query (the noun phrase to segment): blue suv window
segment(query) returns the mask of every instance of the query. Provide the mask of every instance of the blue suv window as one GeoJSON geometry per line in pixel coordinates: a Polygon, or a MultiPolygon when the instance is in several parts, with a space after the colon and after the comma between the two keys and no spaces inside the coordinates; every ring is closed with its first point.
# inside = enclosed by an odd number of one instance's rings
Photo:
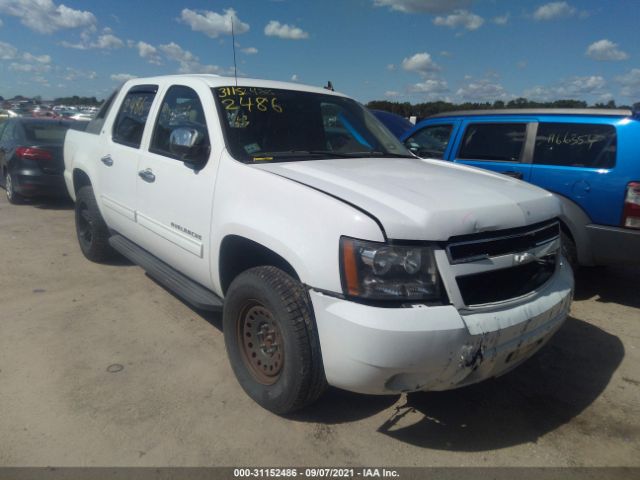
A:
{"type": "Polygon", "coordinates": [[[426,157],[438,159],[443,159],[445,151],[448,145],[453,127],[452,125],[432,125],[424,128],[415,133],[405,141],[405,144],[412,152],[421,157],[426,157]]]}
{"type": "Polygon", "coordinates": [[[540,123],[537,132],[533,160],[534,164],[611,169],[615,166],[617,144],[615,127],[611,125],[605,125],[561,123],[540,123]]]}
{"type": "Polygon", "coordinates": [[[526,135],[526,123],[506,123],[502,124],[492,123],[480,123],[478,124],[470,124],[466,129],[458,157],[462,159],[497,161],[519,162],[525,141],[526,135]]]}

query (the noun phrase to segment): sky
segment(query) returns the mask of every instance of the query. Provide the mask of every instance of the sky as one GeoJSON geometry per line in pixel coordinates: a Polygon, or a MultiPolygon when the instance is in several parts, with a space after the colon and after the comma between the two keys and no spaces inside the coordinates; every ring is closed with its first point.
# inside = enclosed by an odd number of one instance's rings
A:
{"type": "Polygon", "coordinates": [[[234,75],[232,22],[235,35],[237,72],[241,76],[298,82],[319,86],[331,81],[336,89],[365,103],[373,99],[416,103],[439,100],[455,102],[491,102],[524,97],[535,100],[578,99],[592,103],[609,101],[629,105],[640,100],[640,0],[341,0],[64,0],[0,0],[0,96],[9,98],[17,94],[51,99],[71,95],[105,97],[127,78],[180,73],[207,73],[234,75]]]}

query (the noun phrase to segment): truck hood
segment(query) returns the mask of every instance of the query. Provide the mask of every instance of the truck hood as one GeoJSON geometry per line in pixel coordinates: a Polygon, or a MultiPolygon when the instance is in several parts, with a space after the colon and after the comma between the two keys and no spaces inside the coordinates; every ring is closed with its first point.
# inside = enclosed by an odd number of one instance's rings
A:
{"type": "Polygon", "coordinates": [[[445,161],[403,158],[358,158],[354,159],[316,160],[252,165],[255,167],[309,186],[354,205],[377,219],[389,239],[445,241],[452,236],[525,226],[559,216],[559,204],[552,194],[530,184],[502,175],[445,161]]]}

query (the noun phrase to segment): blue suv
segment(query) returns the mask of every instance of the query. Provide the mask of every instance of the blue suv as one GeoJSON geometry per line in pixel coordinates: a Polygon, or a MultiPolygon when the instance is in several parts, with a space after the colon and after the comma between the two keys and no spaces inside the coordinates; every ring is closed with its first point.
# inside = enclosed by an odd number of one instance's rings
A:
{"type": "Polygon", "coordinates": [[[562,227],[566,254],[573,265],[640,264],[640,107],[633,110],[587,109],[561,109],[462,111],[435,115],[422,121],[400,137],[408,148],[420,157],[448,160],[495,171],[538,185],[556,194],[563,206],[562,227]]]}

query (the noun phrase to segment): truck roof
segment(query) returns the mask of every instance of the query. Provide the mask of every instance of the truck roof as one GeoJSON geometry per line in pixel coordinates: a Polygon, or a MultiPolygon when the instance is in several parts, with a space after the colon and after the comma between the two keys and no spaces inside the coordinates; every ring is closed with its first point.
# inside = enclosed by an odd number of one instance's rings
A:
{"type": "Polygon", "coordinates": [[[624,117],[633,115],[631,109],[612,109],[590,108],[529,108],[525,109],[501,109],[452,111],[439,113],[432,115],[426,118],[433,118],[455,116],[490,116],[513,115],[574,115],[597,116],[617,116],[624,117]]]}
{"type": "Polygon", "coordinates": [[[226,86],[255,87],[285,89],[341,96],[346,95],[320,87],[291,82],[286,82],[252,78],[221,76],[213,74],[177,74],[175,75],[164,75],[152,77],[143,77],[132,79],[126,82],[125,85],[130,86],[141,84],[156,83],[160,84],[169,83],[175,83],[181,80],[190,79],[204,82],[211,88],[226,86]]]}

